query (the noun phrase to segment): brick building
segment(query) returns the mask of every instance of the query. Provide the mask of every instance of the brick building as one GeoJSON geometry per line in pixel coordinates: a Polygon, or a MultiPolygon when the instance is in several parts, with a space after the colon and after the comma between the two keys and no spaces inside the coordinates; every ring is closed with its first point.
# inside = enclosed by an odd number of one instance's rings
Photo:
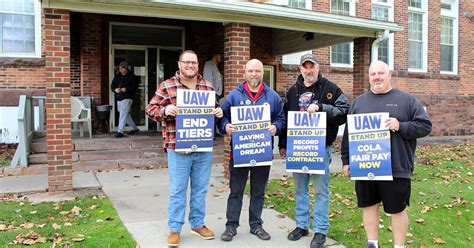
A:
{"type": "MultiPolygon", "coordinates": [[[[109,86],[116,67],[122,60],[128,60],[133,72],[141,78],[140,93],[135,101],[131,115],[143,130],[156,130],[156,124],[144,118],[144,108],[156,88],[156,83],[173,75],[177,68],[176,61],[181,50],[190,49],[197,52],[201,67],[214,51],[224,56],[223,68],[226,94],[242,80],[246,61],[256,57],[265,63],[266,81],[282,95],[299,74],[297,62],[302,53],[313,52],[318,56],[323,74],[341,87],[351,99],[368,88],[368,67],[372,57],[384,60],[389,64],[397,87],[415,94],[426,107],[433,121],[433,135],[462,135],[473,134],[474,68],[467,60],[473,57],[474,30],[473,25],[474,6],[470,0],[446,0],[434,1],[416,0],[285,0],[238,2],[234,3],[198,1],[159,1],[93,0],[88,2],[67,0],[9,0],[0,5],[1,28],[0,65],[0,106],[16,106],[20,94],[46,96],[46,118],[50,191],[71,190],[71,153],[70,96],[91,96],[95,105],[106,104],[115,105],[109,86]]],[[[117,127],[117,115],[113,112],[110,131],[117,127]]]]}

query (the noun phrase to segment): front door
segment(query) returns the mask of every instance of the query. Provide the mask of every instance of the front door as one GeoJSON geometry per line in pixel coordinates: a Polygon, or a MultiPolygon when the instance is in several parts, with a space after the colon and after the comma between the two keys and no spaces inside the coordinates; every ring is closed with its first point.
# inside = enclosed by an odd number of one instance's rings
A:
{"type": "MultiPolygon", "coordinates": [[[[145,108],[148,101],[148,64],[147,62],[148,52],[146,47],[133,46],[129,46],[125,47],[114,47],[112,50],[113,56],[112,62],[111,79],[118,71],[118,66],[123,60],[129,63],[129,73],[134,73],[139,80],[138,90],[137,90],[130,112],[132,118],[140,130],[148,130],[148,120],[145,115],[145,108]]],[[[117,130],[119,114],[116,108],[117,104],[112,93],[111,95],[111,102],[114,106],[113,117],[113,130],[117,130]]],[[[125,130],[129,130],[128,126],[126,126],[125,130]]]]}

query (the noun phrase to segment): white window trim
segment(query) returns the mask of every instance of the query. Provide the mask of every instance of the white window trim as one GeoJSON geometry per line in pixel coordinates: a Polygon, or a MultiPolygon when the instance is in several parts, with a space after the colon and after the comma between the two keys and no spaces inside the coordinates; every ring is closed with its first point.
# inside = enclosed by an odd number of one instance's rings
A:
{"type": "MultiPolygon", "coordinates": [[[[297,53],[293,53],[291,54],[283,55],[282,58],[282,64],[293,65],[299,65],[300,59],[299,57],[296,61],[291,61],[287,55],[290,55],[297,54],[297,53]]],[[[312,0],[306,0],[305,4],[305,8],[309,10],[312,10],[312,0]]],[[[305,53],[311,54],[312,52],[312,50],[308,50],[306,51],[298,52],[298,53],[302,53],[307,54],[305,53]]],[[[288,5],[288,2],[287,3],[288,5]]]]}
{"type": "Polygon", "coordinates": [[[418,13],[423,15],[423,28],[422,33],[423,51],[422,57],[423,61],[421,69],[413,68],[408,67],[408,71],[411,72],[427,72],[428,54],[428,1],[426,0],[422,0],[422,7],[420,8],[408,7],[408,11],[411,12],[418,13]]]}
{"type": "Polygon", "coordinates": [[[451,10],[450,11],[443,9],[441,9],[441,16],[444,17],[448,17],[453,18],[453,71],[440,71],[441,74],[456,75],[458,74],[458,53],[459,31],[459,1],[457,0],[452,0],[451,6],[451,10]]]}
{"type": "MultiPolygon", "coordinates": [[[[392,34],[389,34],[388,43],[388,65],[390,70],[394,70],[394,33],[390,33],[392,34]]],[[[375,1],[377,0],[372,0],[372,5],[386,7],[390,10],[389,11],[388,21],[393,22],[394,22],[394,5],[393,0],[388,0],[387,3],[379,2],[375,1]]]]}
{"type": "MultiPolygon", "coordinates": [[[[8,52],[10,53],[1,52],[0,57],[8,57],[29,58],[40,58],[41,56],[41,43],[42,39],[41,34],[41,5],[40,0],[36,0],[34,1],[35,29],[35,53],[14,53],[8,52]]],[[[12,12],[12,14],[16,14],[18,13],[12,12]]],[[[5,13],[7,12],[2,12],[5,13]]]]}
{"type": "MultiPolygon", "coordinates": [[[[330,48],[330,66],[333,67],[352,68],[353,68],[353,42],[351,42],[349,48],[349,55],[350,53],[349,60],[349,64],[341,63],[333,63],[332,60],[332,45],[330,48]]],[[[349,14],[350,16],[354,16],[356,15],[355,6],[355,0],[348,0],[350,1],[349,6],[349,14]]],[[[331,1],[329,1],[330,5],[330,8],[329,8],[331,11],[331,1]]]]}

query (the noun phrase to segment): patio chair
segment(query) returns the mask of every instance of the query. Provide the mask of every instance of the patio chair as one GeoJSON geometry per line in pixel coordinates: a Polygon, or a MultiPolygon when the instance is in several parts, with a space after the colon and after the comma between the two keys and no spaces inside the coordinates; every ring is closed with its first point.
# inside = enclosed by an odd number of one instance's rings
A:
{"type": "Polygon", "coordinates": [[[79,99],[75,97],[71,97],[71,122],[74,123],[79,123],[80,137],[83,137],[83,126],[84,122],[87,122],[90,136],[90,139],[92,139],[91,109],[90,108],[86,108],[83,102],[79,99]],[[86,111],[86,115],[87,116],[83,117],[81,115],[83,111],[86,111]]]}

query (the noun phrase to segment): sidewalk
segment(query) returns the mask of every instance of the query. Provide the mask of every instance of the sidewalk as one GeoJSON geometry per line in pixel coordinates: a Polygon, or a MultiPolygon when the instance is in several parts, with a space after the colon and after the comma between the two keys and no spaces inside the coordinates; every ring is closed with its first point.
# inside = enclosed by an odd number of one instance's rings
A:
{"type": "MultiPolygon", "coordinates": [[[[166,169],[125,171],[103,172],[96,174],[105,193],[111,200],[125,226],[142,248],[153,247],[168,247],[166,243],[167,235],[167,215],[168,187],[169,181],[166,169]]],[[[245,195],[241,218],[241,225],[238,229],[238,233],[232,242],[224,242],[220,240],[220,234],[225,230],[225,212],[229,190],[224,183],[222,164],[217,164],[213,166],[210,186],[207,197],[207,204],[206,225],[215,232],[216,238],[212,240],[204,240],[190,233],[190,228],[187,219],[181,234],[181,247],[247,247],[251,248],[270,247],[309,247],[312,238],[312,234],[295,242],[286,240],[287,235],[295,226],[295,222],[287,217],[282,218],[274,209],[264,209],[263,213],[264,227],[273,238],[268,241],[262,241],[250,233],[248,225],[248,213],[249,198],[245,195]]],[[[283,160],[275,160],[271,172],[270,178],[280,178],[285,172],[283,160]]],[[[345,247],[328,238],[326,245],[332,247],[345,247]]],[[[336,154],[332,168],[341,168],[340,160],[336,154]]]]}

